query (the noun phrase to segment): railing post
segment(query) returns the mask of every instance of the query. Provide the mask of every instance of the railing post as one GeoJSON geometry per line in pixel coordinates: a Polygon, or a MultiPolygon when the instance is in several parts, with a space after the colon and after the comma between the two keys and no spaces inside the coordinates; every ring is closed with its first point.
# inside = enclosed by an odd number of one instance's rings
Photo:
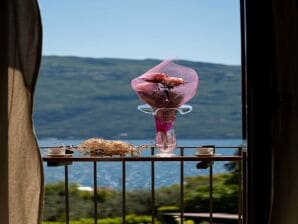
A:
{"type": "Polygon", "coordinates": [[[126,222],[125,217],[126,219],[126,164],[124,156],[122,159],[122,223],[125,224],[126,222]]]}
{"type": "Polygon", "coordinates": [[[242,197],[243,199],[243,217],[243,223],[246,224],[247,222],[247,152],[245,148],[242,152],[243,158],[242,156],[243,166],[243,171],[242,169],[243,177],[243,185],[242,183],[243,191],[242,197]]]}
{"type": "MultiPolygon", "coordinates": [[[[155,165],[154,161],[151,161],[151,208],[152,224],[155,224],[155,218],[156,214],[154,213],[156,213],[155,208],[155,165]]],[[[155,148],[153,147],[151,147],[151,156],[155,156],[154,155],[155,148]]]]}
{"type": "Polygon", "coordinates": [[[209,168],[209,221],[210,219],[209,223],[212,224],[213,222],[213,162],[211,162],[211,164],[209,168]]]}
{"type": "MultiPolygon", "coordinates": [[[[184,163],[183,158],[180,163],[180,223],[183,224],[184,216],[184,163]]],[[[180,149],[180,156],[183,157],[184,155],[184,149],[182,146],[180,149]]]]}
{"type": "Polygon", "coordinates": [[[242,187],[243,181],[242,166],[243,156],[242,147],[239,147],[238,150],[238,155],[241,155],[242,157],[242,158],[238,163],[239,167],[238,168],[239,181],[238,190],[238,224],[243,224],[243,191],[242,187]]]}
{"type": "Polygon", "coordinates": [[[66,224],[69,224],[69,199],[68,184],[68,165],[64,165],[65,169],[65,182],[64,180],[65,186],[65,209],[66,211],[65,210],[66,216],[66,224]]]}
{"type": "Polygon", "coordinates": [[[93,189],[94,187],[93,192],[94,208],[94,223],[97,224],[97,163],[95,160],[93,163],[93,186],[94,184],[93,189]]]}

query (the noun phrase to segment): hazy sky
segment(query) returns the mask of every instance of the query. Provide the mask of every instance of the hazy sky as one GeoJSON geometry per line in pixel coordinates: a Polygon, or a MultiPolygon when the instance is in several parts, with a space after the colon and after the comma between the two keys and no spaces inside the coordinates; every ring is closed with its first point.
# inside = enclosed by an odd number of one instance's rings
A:
{"type": "Polygon", "coordinates": [[[150,58],[167,59],[190,59],[188,60],[240,65],[240,27],[239,0],[39,0],[43,25],[43,55],[70,55],[101,58],[102,57],[130,58],[139,59],[150,58]]]}

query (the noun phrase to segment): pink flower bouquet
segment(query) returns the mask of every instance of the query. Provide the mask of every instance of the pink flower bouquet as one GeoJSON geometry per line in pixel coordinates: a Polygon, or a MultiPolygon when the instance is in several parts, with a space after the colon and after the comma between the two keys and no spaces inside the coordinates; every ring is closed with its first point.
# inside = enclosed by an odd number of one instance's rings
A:
{"type": "Polygon", "coordinates": [[[160,155],[166,156],[167,155],[172,155],[173,150],[176,148],[176,139],[174,129],[174,125],[176,117],[176,113],[177,109],[191,99],[197,92],[199,81],[197,73],[193,69],[176,64],[169,60],[165,60],[145,73],[134,79],[131,82],[132,87],[138,96],[145,102],[150,105],[153,111],[153,115],[155,116],[156,132],[156,145],[160,151],[160,155]]]}

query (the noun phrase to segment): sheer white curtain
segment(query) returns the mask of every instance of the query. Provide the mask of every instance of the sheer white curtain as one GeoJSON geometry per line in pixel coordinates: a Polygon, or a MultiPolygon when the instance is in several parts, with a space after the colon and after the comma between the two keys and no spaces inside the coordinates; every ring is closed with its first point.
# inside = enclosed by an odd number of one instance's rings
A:
{"type": "Polygon", "coordinates": [[[0,143],[1,148],[0,159],[0,178],[1,182],[0,191],[0,224],[33,224],[40,223],[42,218],[43,182],[43,171],[42,162],[34,132],[32,120],[32,115],[33,95],[41,58],[41,23],[38,5],[36,0],[4,0],[1,4],[4,8],[1,9],[1,24],[2,34],[0,70],[1,94],[1,107],[0,111],[1,129],[0,143]]]}

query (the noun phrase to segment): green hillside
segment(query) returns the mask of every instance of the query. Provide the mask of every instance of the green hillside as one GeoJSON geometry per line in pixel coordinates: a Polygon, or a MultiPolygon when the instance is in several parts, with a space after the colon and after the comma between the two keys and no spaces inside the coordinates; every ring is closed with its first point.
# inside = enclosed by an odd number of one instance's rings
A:
{"type": "MultiPolygon", "coordinates": [[[[105,58],[99,59],[92,58],[45,56],[44,55],[35,94],[34,115],[33,115],[36,131],[39,138],[53,137],[58,138],[86,138],[96,136],[112,139],[120,138],[135,139],[150,139],[154,137],[154,125],[152,116],[137,111],[136,106],[143,103],[138,98],[130,87],[130,81],[135,77],[143,73],[161,61],[150,59],[144,60],[110,59],[105,58]]],[[[191,67],[198,72],[200,80],[198,94],[189,102],[193,107],[193,112],[184,116],[178,117],[176,124],[176,130],[177,138],[187,138],[191,139],[198,138],[241,138],[241,84],[240,67],[198,62],[184,61],[175,61],[179,64],[191,67]]]]}

